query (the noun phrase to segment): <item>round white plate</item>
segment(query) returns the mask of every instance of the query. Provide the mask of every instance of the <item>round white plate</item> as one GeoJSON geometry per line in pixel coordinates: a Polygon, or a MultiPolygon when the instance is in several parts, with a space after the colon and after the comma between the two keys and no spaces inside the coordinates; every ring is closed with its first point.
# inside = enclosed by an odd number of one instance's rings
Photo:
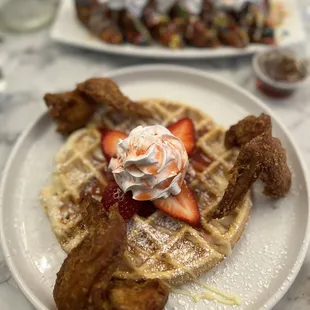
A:
{"type": "MultiPolygon", "coordinates": [[[[198,58],[211,58],[228,57],[252,54],[266,49],[269,46],[258,44],[252,44],[248,47],[244,49],[239,49],[228,47],[220,47],[215,49],[209,48],[194,48],[188,47],[178,50],[172,50],[158,45],[154,45],[147,47],[141,47],[128,44],[120,45],[115,45],[107,44],[94,36],[77,20],[73,0],[63,0],[60,4],[59,10],[54,24],[51,29],[51,38],[59,42],[70,45],[97,51],[128,56],[134,56],[139,57],[180,59],[181,58],[193,59],[198,58]]],[[[270,0],[273,2],[281,2],[288,13],[282,24],[276,28],[276,41],[279,46],[287,46],[305,41],[306,38],[304,28],[300,16],[297,1],[293,0],[270,0]]]]}
{"type": "MultiPolygon", "coordinates": [[[[288,133],[268,108],[252,95],[229,83],[202,72],[190,68],[162,65],[132,67],[116,71],[110,75],[120,86],[124,93],[134,99],[150,97],[162,97],[183,102],[209,113],[218,123],[228,126],[249,114],[258,114],[265,112],[273,116],[274,135],[280,138],[287,151],[289,162],[293,172],[293,188],[285,199],[274,201],[265,198],[256,186],[254,193],[254,207],[246,231],[234,250],[232,256],[204,275],[203,280],[215,287],[240,297],[243,303],[236,309],[269,309],[279,300],[289,287],[299,270],[304,258],[309,238],[309,206],[307,182],[305,174],[305,167],[288,133]]],[[[53,157],[64,141],[55,131],[55,126],[46,114],[42,114],[22,136],[15,147],[5,168],[1,190],[1,231],[2,243],[8,264],[18,284],[30,301],[39,309],[56,309],[52,296],[52,290],[57,272],[65,256],[57,242],[50,228],[49,222],[39,202],[39,191],[48,182],[53,168],[53,157]]],[[[196,304],[190,298],[172,294],[166,309],[189,309],[193,310],[210,309],[232,309],[212,301],[202,301],[196,304]]],[[[202,289],[188,285],[197,291],[202,289]]]]}

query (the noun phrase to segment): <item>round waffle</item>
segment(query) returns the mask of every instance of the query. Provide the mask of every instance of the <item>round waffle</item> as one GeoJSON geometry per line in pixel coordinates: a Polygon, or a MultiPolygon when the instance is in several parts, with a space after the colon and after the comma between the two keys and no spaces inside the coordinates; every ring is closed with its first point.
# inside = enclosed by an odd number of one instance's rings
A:
{"type": "Polygon", "coordinates": [[[97,126],[128,132],[139,125],[143,126],[157,124],[165,126],[187,116],[193,120],[196,130],[197,140],[195,153],[190,160],[186,181],[195,194],[201,214],[202,229],[196,229],[184,223],[174,219],[159,211],[146,218],[136,215],[128,225],[127,235],[128,245],[123,266],[116,272],[115,277],[131,279],[152,278],[158,278],[176,284],[184,283],[204,273],[223,260],[225,256],[230,255],[231,249],[239,239],[245,228],[250,213],[251,201],[248,195],[233,213],[219,220],[207,221],[208,216],[217,205],[222,197],[228,183],[229,171],[232,167],[238,154],[238,149],[227,150],[224,145],[225,129],[219,126],[207,115],[191,107],[178,103],[156,99],[151,99],[138,102],[152,111],[153,118],[143,119],[121,113],[108,106],[104,106],[96,115],[88,128],[79,130],[72,134],[56,156],[56,165],[51,184],[43,189],[41,193],[41,200],[51,223],[52,228],[63,249],[68,252],[82,240],[86,233],[79,211],[79,200],[81,192],[86,189],[91,190],[93,195],[100,197],[102,190],[107,184],[109,180],[106,162],[102,154],[100,144],[101,136],[97,126]],[[99,183],[100,186],[92,186],[99,183]]]}

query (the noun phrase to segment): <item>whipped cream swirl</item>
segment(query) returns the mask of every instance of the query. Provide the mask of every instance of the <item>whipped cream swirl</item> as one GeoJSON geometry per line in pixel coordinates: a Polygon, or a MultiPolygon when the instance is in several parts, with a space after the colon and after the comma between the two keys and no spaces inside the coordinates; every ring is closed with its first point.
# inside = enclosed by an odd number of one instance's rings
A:
{"type": "Polygon", "coordinates": [[[234,10],[237,12],[238,12],[248,3],[256,4],[260,6],[260,7],[264,6],[264,0],[217,0],[215,3],[218,8],[223,9],[234,10]]]}
{"type": "Polygon", "coordinates": [[[188,156],[183,142],[172,134],[169,130],[164,127],[159,125],[144,127],[140,126],[131,131],[130,135],[125,139],[119,142],[117,148],[117,157],[111,159],[109,167],[112,171],[116,182],[124,192],[132,191],[134,200],[154,200],[160,198],[166,198],[170,195],[176,195],[180,193],[184,179],[188,163],[188,156]]]}

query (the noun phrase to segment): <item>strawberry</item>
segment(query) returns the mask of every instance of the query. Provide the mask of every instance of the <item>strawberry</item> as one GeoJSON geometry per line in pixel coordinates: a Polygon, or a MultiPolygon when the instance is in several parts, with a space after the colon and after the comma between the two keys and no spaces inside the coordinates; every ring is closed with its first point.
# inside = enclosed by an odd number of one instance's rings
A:
{"type": "Polygon", "coordinates": [[[192,120],[188,118],[184,118],[175,123],[170,125],[167,127],[169,131],[183,142],[185,146],[187,153],[190,154],[192,153],[195,147],[195,129],[192,120]]]}
{"type": "Polygon", "coordinates": [[[185,183],[183,183],[180,194],[173,196],[172,195],[167,198],[162,198],[158,199],[153,202],[157,208],[174,218],[188,223],[193,226],[198,226],[200,222],[200,216],[197,204],[193,194],[190,190],[185,183]]]}
{"type": "Polygon", "coordinates": [[[196,149],[196,151],[192,153],[191,157],[189,158],[191,159],[190,161],[194,169],[199,172],[203,172],[207,166],[208,167],[213,161],[213,159],[209,157],[204,153],[203,152],[196,149]]]}
{"type": "Polygon", "coordinates": [[[104,208],[108,211],[113,205],[118,204],[118,208],[119,212],[125,221],[127,221],[133,217],[138,211],[138,210],[143,208],[145,204],[150,202],[144,201],[138,201],[133,199],[131,192],[124,193],[115,182],[109,183],[104,191],[101,202],[104,208]]]}
{"type": "Polygon", "coordinates": [[[120,139],[124,139],[128,137],[128,135],[120,131],[104,130],[101,131],[102,135],[101,144],[102,151],[107,161],[108,162],[109,162],[111,158],[116,156],[116,153],[117,145],[120,139]]]}
{"type": "Polygon", "coordinates": [[[141,204],[143,202],[143,206],[141,206],[137,213],[138,215],[142,217],[147,218],[152,215],[152,214],[156,212],[157,209],[156,208],[152,202],[150,201],[140,201],[141,204]]]}

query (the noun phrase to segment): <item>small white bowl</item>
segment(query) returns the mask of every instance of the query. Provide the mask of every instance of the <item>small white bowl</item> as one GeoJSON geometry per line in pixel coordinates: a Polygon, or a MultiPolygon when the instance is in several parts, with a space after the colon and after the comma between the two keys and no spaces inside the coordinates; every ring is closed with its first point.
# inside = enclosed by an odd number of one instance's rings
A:
{"type": "Polygon", "coordinates": [[[273,52],[277,51],[294,55],[299,61],[304,62],[305,70],[307,70],[306,66],[307,66],[306,60],[300,57],[294,53],[294,51],[287,49],[281,49],[275,48],[262,53],[256,54],[253,58],[253,63],[252,61],[253,66],[257,79],[257,87],[266,94],[272,97],[282,98],[289,96],[295,92],[299,88],[304,85],[308,78],[308,72],[306,72],[306,76],[305,78],[295,82],[289,82],[277,81],[273,79],[266,74],[261,67],[260,63],[260,59],[273,52]]]}

